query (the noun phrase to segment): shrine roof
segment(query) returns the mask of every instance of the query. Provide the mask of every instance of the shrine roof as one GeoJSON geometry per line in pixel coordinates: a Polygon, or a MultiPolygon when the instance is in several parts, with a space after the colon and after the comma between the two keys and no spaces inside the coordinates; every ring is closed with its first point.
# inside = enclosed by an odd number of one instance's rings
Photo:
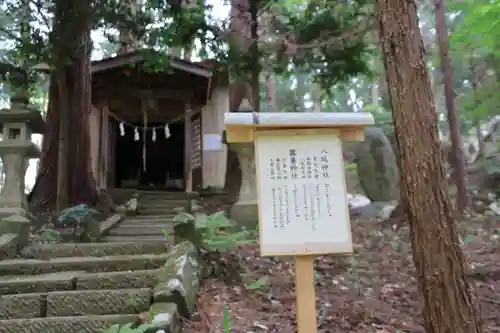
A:
{"type": "MultiPolygon", "coordinates": [[[[145,63],[146,60],[143,54],[139,51],[134,51],[92,62],[92,74],[115,69],[123,69],[132,65],[139,65],[145,63]]],[[[169,66],[173,69],[199,76],[207,78],[211,76],[214,69],[214,65],[210,65],[210,61],[196,62],[188,61],[180,58],[162,54],[158,52],[154,52],[160,56],[164,56],[165,58],[169,58],[169,66]]],[[[167,70],[159,72],[167,72],[167,70]]]]}

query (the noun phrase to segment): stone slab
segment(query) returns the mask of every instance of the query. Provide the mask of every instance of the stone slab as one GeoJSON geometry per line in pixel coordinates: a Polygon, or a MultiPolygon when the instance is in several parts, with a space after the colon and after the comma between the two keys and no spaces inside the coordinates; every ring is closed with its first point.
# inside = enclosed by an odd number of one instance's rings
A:
{"type": "Polygon", "coordinates": [[[173,229],[173,225],[166,228],[159,226],[152,226],[154,227],[148,226],[140,227],[120,226],[110,231],[109,234],[111,236],[131,236],[138,235],[136,236],[147,235],[162,235],[164,230],[166,230],[171,233],[173,229]]]}
{"type": "Polygon", "coordinates": [[[76,289],[79,290],[115,289],[140,288],[154,288],[158,280],[158,276],[161,272],[160,268],[155,270],[146,270],[117,272],[97,273],[86,274],[79,276],[76,282],[76,289]]]}
{"type": "Polygon", "coordinates": [[[203,267],[196,247],[190,242],[182,242],[174,247],[170,253],[171,257],[167,261],[159,278],[159,282],[154,289],[154,302],[175,303],[178,307],[178,311],[181,316],[189,317],[194,310],[196,305],[196,299],[199,289],[202,276],[202,271],[203,267]]]}
{"type": "Polygon", "coordinates": [[[149,312],[153,324],[157,330],[164,330],[165,332],[178,333],[182,331],[181,323],[177,305],[173,303],[156,302],[150,307],[149,312]]]}
{"type": "Polygon", "coordinates": [[[42,259],[47,260],[58,257],[97,257],[123,255],[152,254],[160,254],[168,251],[164,242],[147,242],[143,243],[133,242],[124,242],[111,244],[105,243],[86,243],[76,244],[72,243],[50,244],[46,244],[32,245],[22,250],[23,257],[33,259],[42,259]]]}
{"type": "MultiPolygon", "coordinates": [[[[152,241],[150,242],[155,242],[160,241],[165,242],[165,237],[162,235],[143,235],[139,237],[135,236],[107,236],[102,239],[104,241],[112,243],[117,242],[132,241],[145,242],[152,241]]],[[[167,241],[168,245],[169,244],[171,243],[167,241]]]]}
{"type": "Polygon", "coordinates": [[[0,297],[0,319],[9,319],[32,318],[42,317],[45,300],[45,296],[42,294],[21,294],[17,295],[5,295],[0,297]]]}
{"type": "Polygon", "coordinates": [[[40,318],[32,319],[24,319],[4,320],[0,321],[0,333],[68,333],[72,332],[85,333],[96,333],[114,324],[125,324],[138,321],[138,315],[107,315],[105,316],[87,316],[65,317],[40,318]]]}
{"type": "Polygon", "coordinates": [[[62,272],[58,273],[37,275],[19,276],[10,276],[0,277],[0,295],[13,294],[42,293],[59,290],[74,290],[77,276],[84,274],[86,272],[80,271],[74,271],[72,272],[62,272]]]}
{"type": "Polygon", "coordinates": [[[8,260],[0,261],[0,276],[5,275],[20,275],[25,274],[29,275],[58,272],[67,271],[106,272],[149,269],[158,268],[162,266],[169,254],[146,254],[142,255],[93,257],[80,257],[58,258],[49,260],[23,259],[8,260]]]}
{"type": "Polygon", "coordinates": [[[145,288],[139,289],[103,290],[90,290],[68,291],[54,292],[47,294],[47,317],[68,316],[97,315],[105,315],[121,313],[128,314],[140,313],[148,310],[151,304],[152,298],[152,293],[151,289],[145,288]]]}
{"type": "Polygon", "coordinates": [[[159,222],[168,223],[178,214],[176,213],[174,214],[160,214],[144,215],[140,215],[132,217],[127,217],[123,222],[123,223],[132,222],[136,222],[134,223],[141,222],[159,222]]]}
{"type": "Polygon", "coordinates": [[[124,216],[121,214],[113,214],[113,215],[109,217],[105,220],[100,223],[99,226],[99,238],[121,222],[122,220],[123,222],[124,216]]]}

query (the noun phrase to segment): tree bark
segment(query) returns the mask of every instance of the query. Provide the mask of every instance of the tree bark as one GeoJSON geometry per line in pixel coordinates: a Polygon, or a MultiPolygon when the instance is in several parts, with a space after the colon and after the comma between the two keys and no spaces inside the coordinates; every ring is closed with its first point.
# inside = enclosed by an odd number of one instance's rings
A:
{"type": "Polygon", "coordinates": [[[413,248],[413,256],[423,309],[424,325],[427,333],[473,333],[482,331],[477,301],[465,275],[465,259],[460,247],[457,227],[452,216],[452,208],[447,192],[447,185],[437,126],[437,116],[435,112],[431,87],[424,57],[422,38],[419,27],[415,2],[402,0],[376,0],[376,10],[381,42],[380,43],[392,108],[397,144],[400,154],[399,164],[401,175],[401,202],[403,211],[410,224],[410,235],[413,248]]]}
{"type": "Polygon", "coordinates": [[[445,100],[447,115],[450,131],[450,136],[454,170],[453,174],[457,191],[457,207],[462,213],[470,206],[471,200],[467,188],[467,176],[465,168],[465,156],[463,150],[463,142],[460,130],[460,123],[455,104],[455,95],[453,87],[453,72],[449,50],[449,44],[448,30],[446,24],[445,17],[444,0],[435,0],[436,30],[441,61],[441,66],[443,77],[445,100]]]}
{"type": "Polygon", "coordinates": [[[83,203],[93,205],[97,203],[98,193],[95,180],[91,169],[90,158],[89,118],[91,98],[91,86],[90,55],[92,47],[90,38],[91,20],[91,9],[89,0],[83,0],[78,2],[59,0],[55,4],[55,24],[51,40],[53,50],[52,55],[56,68],[51,76],[51,86],[49,94],[49,107],[47,121],[47,132],[44,136],[42,151],[41,165],[34,188],[29,198],[35,212],[51,211],[56,209],[57,197],[64,196],[68,205],[83,203]],[[64,112],[71,127],[67,134],[67,145],[72,148],[68,151],[66,162],[62,160],[58,164],[59,117],[64,112]],[[60,187],[68,193],[57,193],[58,181],[68,185],[60,187]],[[61,173],[61,177],[56,176],[61,173]]]}

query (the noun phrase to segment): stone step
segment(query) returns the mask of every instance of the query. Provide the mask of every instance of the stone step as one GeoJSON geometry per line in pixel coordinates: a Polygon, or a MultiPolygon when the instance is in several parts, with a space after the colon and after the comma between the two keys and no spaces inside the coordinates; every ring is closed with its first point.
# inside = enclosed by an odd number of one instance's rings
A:
{"type": "Polygon", "coordinates": [[[138,241],[136,242],[157,241],[161,241],[165,242],[165,237],[162,235],[143,235],[141,236],[108,236],[103,238],[102,240],[108,242],[112,243],[115,242],[121,242],[125,241],[129,242],[138,241]]]}
{"type": "Polygon", "coordinates": [[[125,314],[139,314],[148,310],[152,302],[152,290],[148,288],[140,288],[142,289],[98,290],[89,290],[67,291],[52,292],[46,295],[46,317],[94,315],[107,315],[120,313],[125,314]]]}
{"type": "Polygon", "coordinates": [[[172,221],[160,221],[148,220],[144,221],[134,220],[127,220],[122,223],[121,223],[119,227],[142,228],[155,227],[168,228],[172,228],[176,224],[172,221]]]}
{"type": "Polygon", "coordinates": [[[173,230],[173,226],[171,225],[164,226],[160,225],[156,226],[131,226],[123,225],[111,230],[109,233],[110,236],[132,236],[137,235],[135,236],[154,235],[163,235],[165,230],[170,234],[173,230]]]}
{"type": "Polygon", "coordinates": [[[127,314],[137,314],[148,310],[152,302],[152,290],[148,288],[142,288],[141,289],[97,290],[57,291],[46,294],[39,293],[31,294],[23,294],[5,295],[0,298],[0,319],[16,319],[27,318],[93,315],[107,315],[120,313],[127,314]]]}
{"type": "Polygon", "coordinates": [[[140,215],[134,216],[129,216],[124,219],[125,220],[120,223],[130,222],[137,223],[147,222],[145,223],[162,222],[172,222],[175,217],[178,214],[162,214],[144,215],[141,213],[140,215]]]}
{"type": "Polygon", "coordinates": [[[123,271],[94,273],[87,273],[83,271],[77,271],[35,275],[15,276],[10,276],[0,277],[0,295],[40,293],[46,293],[55,291],[88,290],[112,289],[150,288],[154,288],[159,274],[161,273],[162,269],[153,269],[151,270],[123,271]]]}
{"type": "Polygon", "coordinates": [[[114,324],[125,324],[138,321],[138,315],[125,315],[121,314],[119,315],[89,316],[61,317],[24,319],[0,320],[0,333],[67,333],[71,332],[86,333],[97,333],[106,328],[114,324]]]}
{"type": "Polygon", "coordinates": [[[163,207],[153,207],[155,206],[145,207],[139,206],[138,211],[140,216],[141,215],[149,215],[153,214],[164,215],[174,216],[178,214],[179,213],[173,209],[175,208],[163,207]]]}
{"type": "Polygon", "coordinates": [[[63,272],[35,275],[29,275],[17,276],[13,275],[0,277],[0,295],[16,294],[42,293],[60,290],[72,290],[76,288],[77,277],[86,273],[83,271],[71,271],[67,272],[63,272]]]}
{"type": "Polygon", "coordinates": [[[27,259],[17,259],[0,261],[0,276],[7,275],[20,275],[24,274],[28,275],[43,274],[68,271],[103,272],[122,271],[130,271],[160,268],[168,257],[167,253],[163,254],[153,254],[131,255],[112,256],[96,257],[79,257],[57,258],[47,260],[27,259]]]}
{"type": "MultiPolygon", "coordinates": [[[[59,257],[97,257],[123,255],[154,254],[159,254],[167,252],[166,244],[160,241],[158,242],[146,242],[142,243],[134,242],[125,242],[109,244],[107,243],[82,243],[78,244],[72,243],[48,244],[31,245],[22,250],[22,255],[24,258],[48,260],[49,259],[59,257]]],[[[123,227],[123,223],[116,228],[123,227]]]]}
{"type": "Polygon", "coordinates": [[[171,207],[182,206],[188,203],[189,203],[189,199],[181,199],[177,200],[167,199],[159,197],[154,197],[150,198],[139,198],[139,204],[142,206],[162,206],[171,207]]]}
{"type": "Polygon", "coordinates": [[[159,269],[115,272],[93,273],[89,273],[80,275],[76,278],[75,289],[79,290],[117,289],[148,288],[154,288],[157,283],[159,274],[163,272],[162,268],[159,269]]]}

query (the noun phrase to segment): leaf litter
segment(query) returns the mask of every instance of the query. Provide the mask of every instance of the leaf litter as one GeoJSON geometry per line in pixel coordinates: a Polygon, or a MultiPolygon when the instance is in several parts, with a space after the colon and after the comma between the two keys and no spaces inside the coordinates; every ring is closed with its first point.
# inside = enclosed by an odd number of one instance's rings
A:
{"type": "MultiPolygon", "coordinates": [[[[371,333],[417,333],[424,332],[418,289],[415,277],[407,225],[395,231],[384,222],[354,220],[352,223],[354,254],[349,256],[338,256],[328,255],[316,257],[315,268],[318,333],[348,332],[371,333]]],[[[224,326],[230,327],[230,333],[296,333],[294,258],[288,257],[260,257],[258,245],[246,245],[220,255],[230,268],[239,267],[237,277],[229,272],[206,280],[197,300],[198,310],[190,320],[185,320],[184,333],[224,333],[224,326]]],[[[485,332],[500,332],[500,233],[500,219],[475,216],[461,223],[463,249],[468,259],[470,281],[474,282],[480,302],[485,332]]]]}

